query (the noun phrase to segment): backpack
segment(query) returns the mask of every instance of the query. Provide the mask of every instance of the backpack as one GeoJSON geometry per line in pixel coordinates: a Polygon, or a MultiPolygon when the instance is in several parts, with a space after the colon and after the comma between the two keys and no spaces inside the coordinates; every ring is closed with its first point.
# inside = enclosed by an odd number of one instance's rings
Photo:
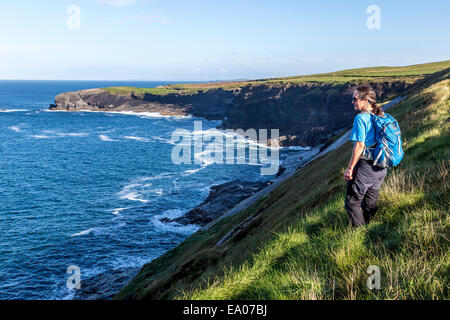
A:
{"type": "Polygon", "coordinates": [[[401,132],[398,122],[390,115],[386,113],[383,117],[371,113],[371,117],[375,132],[376,142],[373,146],[365,148],[363,153],[362,158],[368,160],[373,160],[373,165],[384,168],[397,166],[403,158],[404,154],[402,147],[401,132]]]}

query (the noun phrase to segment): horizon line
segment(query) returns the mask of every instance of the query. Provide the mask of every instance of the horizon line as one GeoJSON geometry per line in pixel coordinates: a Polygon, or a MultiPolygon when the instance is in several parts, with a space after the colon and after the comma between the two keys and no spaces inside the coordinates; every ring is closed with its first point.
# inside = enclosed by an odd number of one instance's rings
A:
{"type": "Polygon", "coordinates": [[[249,78],[227,79],[201,80],[135,80],[131,79],[123,80],[118,80],[116,79],[112,80],[90,79],[92,80],[84,79],[0,79],[0,81],[105,81],[116,82],[120,81],[139,82],[168,82],[193,83],[216,82],[225,82],[248,81],[254,81],[271,79],[282,78],[297,77],[317,75],[338,72],[349,70],[353,70],[369,68],[400,67],[410,67],[414,66],[445,62],[450,61],[450,59],[441,60],[421,63],[417,63],[404,65],[384,65],[372,66],[354,67],[343,69],[334,70],[325,72],[306,74],[285,75],[279,76],[273,76],[257,78],[249,78]]]}

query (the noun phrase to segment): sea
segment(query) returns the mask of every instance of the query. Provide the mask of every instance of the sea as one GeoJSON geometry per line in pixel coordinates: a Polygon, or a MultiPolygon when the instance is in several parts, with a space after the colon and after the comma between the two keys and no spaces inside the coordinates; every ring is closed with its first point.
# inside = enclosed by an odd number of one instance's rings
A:
{"type": "MultiPolygon", "coordinates": [[[[85,89],[118,86],[155,87],[167,82],[125,81],[37,81],[1,80],[0,85],[0,299],[73,299],[77,289],[68,285],[73,270],[78,270],[81,281],[106,273],[127,268],[139,268],[177,245],[200,228],[196,225],[184,225],[160,222],[162,218],[177,218],[206,200],[212,186],[238,179],[248,181],[268,181],[275,176],[261,174],[262,163],[217,163],[205,156],[207,146],[192,156],[199,163],[174,163],[172,154],[176,144],[171,138],[176,129],[209,138],[210,144],[216,141],[213,137],[230,134],[215,128],[222,123],[189,116],[164,116],[154,113],[66,111],[49,111],[49,107],[58,93],[85,89]],[[201,132],[194,132],[194,121],[201,121],[201,132]]],[[[236,135],[237,145],[247,148],[247,161],[251,149],[268,148],[236,135]]],[[[280,148],[280,163],[289,155],[302,153],[303,148],[280,148]]]]}

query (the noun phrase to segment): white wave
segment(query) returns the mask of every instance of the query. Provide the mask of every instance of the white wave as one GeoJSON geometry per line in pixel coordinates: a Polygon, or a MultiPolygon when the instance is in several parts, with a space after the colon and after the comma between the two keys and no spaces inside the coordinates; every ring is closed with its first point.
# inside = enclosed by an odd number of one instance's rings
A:
{"type": "Polygon", "coordinates": [[[151,190],[149,191],[158,195],[162,195],[164,194],[164,190],[162,189],[153,189],[155,190],[151,190]]]}
{"type": "Polygon", "coordinates": [[[0,109],[0,112],[22,112],[29,111],[31,110],[23,109],[0,109]]]}
{"type": "Polygon", "coordinates": [[[141,177],[134,179],[127,185],[122,188],[117,194],[121,199],[125,199],[133,201],[137,201],[145,203],[151,201],[144,198],[142,194],[151,194],[160,196],[165,194],[165,190],[160,188],[148,189],[153,185],[147,181],[172,177],[175,175],[167,172],[164,173],[158,174],[154,176],[146,177],[141,177]]]}
{"type": "Polygon", "coordinates": [[[21,132],[24,130],[20,129],[20,127],[18,126],[11,126],[8,128],[16,132],[21,132]]]}
{"type": "Polygon", "coordinates": [[[40,139],[44,139],[53,138],[52,136],[42,135],[28,135],[31,137],[40,139]]]}
{"type": "Polygon", "coordinates": [[[177,209],[170,209],[163,212],[162,214],[153,216],[150,222],[155,228],[159,230],[163,230],[176,233],[185,235],[189,235],[197,231],[200,227],[196,225],[188,225],[184,226],[176,222],[169,223],[161,222],[160,219],[165,218],[174,219],[183,215],[184,211],[177,209]]]}
{"type": "Polygon", "coordinates": [[[187,170],[182,173],[183,176],[186,176],[191,175],[198,172],[199,171],[205,168],[206,166],[204,165],[200,167],[201,168],[187,170]]]}
{"type": "Polygon", "coordinates": [[[95,228],[92,228],[85,230],[78,233],[72,234],[71,237],[77,236],[81,236],[86,235],[93,231],[94,229],[95,231],[95,228]]]}
{"type": "Polygon", "coordinates": [[[195,130],[191,132],[192,134],[197,135],[205,135],[209,136],[218,135],[224,135],[227,133],[224,131],[219,130],[216,128],[210,128],[212,129],[200,130],[195,130]]]}
{"type": "Polygon", "coordinates": [[[141,195],[136,192],[130,192],[125,194],[124,194],[120,196],[120,199],[125,199],[133,201],[138,201],[144,203],[150,202],[149,201],[149,200],[137,198],[141,195]]]}
{"type": "Polygon", "coordinates": [[[151,141],[146,138],[134,136],[124,136],[124,138],[128,139],[135,140],[143,142],[148,142],[151,141]]]}
{"type": "Polygon", "coordinates": [[[16,125],[10,126],[9,129],[14,131],[17,132],[21,132],[25,131],[23,129],[28,126],[28,125],[29,124],[21,122],[23,123],[20,123],[16,125]]]}
{"type": "Polygon", "coordinates": [[[174,219],[179,217],[183,215],[184,211],[183,211],[180,209],[170,209],[165,211],[159,216],[162,217],[168,218],[170,219],[174,219]]]}
{"type": "Polygon", "coordinates": [[[130,208],[131,207],[127,207],[125,208],[117,208],[110,210],[108,210],[108,212],[112,212],[114,215],[118,215],[121,212],[130,208]]]}
{"type": "MultiPolygon", "coordinates": [[[[78,110],[70,110],[69,112],[84,112],[97,113],[114,114],[131,115],[135,116],[139,116],[143,118],[177,118],[175,119],[184,118],[192,118],[192,115],[185,115],[187,116],[179,115],[163,115],[157,112],[147,112],[125,111],[103,111],[93,110],[82,109],[78,110]]],[[[51,111],[55,112],[60,111],[64,111],[68,112],[66,110],[45,110],[47,111],[51,111]]]]}
{"type": "Polygon", "coordinates": [[[153,183],[149,183],[141,185],[141,187],[146,188],[150,187],[152,184],[153,183]]]}
{"type": "Polygon", "coordinates": [[[135,180],[135,181],[140,182],[152,180],[154,180],[162,178],[167,178],[172,177],[175,175],[168,172],[164,172],[166,173],[163,173],[148,177],[142,177],[135,180]]]}
{"type": "Polygon", "coordinates": [[[43,139],[61,137],[81,137],[89,135],[89,133],[72,133],[56,132],[52,130],[43,130],[43,133],[47,133],[45,134],[30,135],[30,137],[43,139]]]}
{"type": "Polygon", "coordinates": [[[202,163],[202,167],[205,166],[211,165],[211,164],[215,163],[215,159],[210,155],[215,151],[213,150],[207,149],[200,152],[194,154],[194,158],[199,159],[202,163]]]}
{"type": "Polygon", "coordinates": [[[141,195],[136,191],[134,189],[141,186],[141,184],[137,183],[132,183],[122,188],[122,189],[118,194],[120,198],[121,199],[125,199],[133,201],[137,201],[145,203],[149,201],[149,200],[139,198],[141,195]]]}
{"type": "Polygon", "coordinates": [[[152,136],[153,139],[157,140],[170,144],[175,145],[175,143],[170,140],[172,139],[163,138],[156,136],[152,136]]]}
{"type": "Polygon", "coordinates": [[[128,115],[132,115],[139,116],[143,118],[163,118],[180,117],[184,117],[182,116],[177,116],[163,115],[157,112],[142,112],[126,111],[116,112],[113,111],[110,113],[114,113],[128,115]]]}
{"type": "Polygon", "coordinates": [[[124,258],[117,257],[113,260],[108,262],[108,264],[111,268],[111,270],[123,269],[128,268],[136,268],[136,274],[140,268],[145,264],[157,258],[160,254],[156,252],[147,252],[144,254],[140,253],[135,256],[129,254],[124,258]]]}
{"type": "MultiPolygon", "coordinates": [[[[248,145],[249,148],[254,149],[261,148],[265,148],[273,150],[277,150],[282,147],[277,147],[267,146],[266,144],[253,140],[248,137],[244,136],[233,131],[222,131],[215,128],[206,130],[195,130],[189,134],[193,136],[194,140],[200,139],[204,140],[208,140],[203,143],[220,143],[218,144],[227,143],[229,139],[232,143],[236,143],[238,145],[248,145]],[[214,140],[215,141],[208,141],[213,136],[221,137],[218,141],[214,140]],[[223,137],[226,139],[221,138],[223,137]]],[[[268,138],[270,138],[270,132],[268,132],[268,138]]]]}
{"type": "Polygon", "coordinates": [[[139,186],[140,184],[133,183],[128,185],[127,185],[121,189],[123,190],[120,191],[120,193],[129,191],[130,190],[135,187],[139,186]]]}
{"type": "Polygon", "coordinates": [[[99,135],[99,138],[103,141],[118,141],[120,140],[116,140],[108,137],[109,136],[103,135],[99,135]]]}
{"type": "Polygon", "coordinates": [[[64,137],[68,136],[72,137],[76,137],[85,136],[89,135],[89,133],[56,133],[57,136],[64,137]]]}

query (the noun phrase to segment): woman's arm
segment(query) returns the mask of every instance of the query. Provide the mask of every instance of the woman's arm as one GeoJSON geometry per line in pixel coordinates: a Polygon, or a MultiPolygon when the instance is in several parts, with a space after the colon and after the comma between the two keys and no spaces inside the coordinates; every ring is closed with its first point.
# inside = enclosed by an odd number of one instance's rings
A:
{"type": "Polygon", "coordinates": [[[349,181],[353,179],[353,171],[355,166],[363,152],[364,151],[365,143],[361,141],[356,141],[353,149],[351,158],[348,164],[347,170],[345,171],[344,175],[344,179],[349,181]]]}

